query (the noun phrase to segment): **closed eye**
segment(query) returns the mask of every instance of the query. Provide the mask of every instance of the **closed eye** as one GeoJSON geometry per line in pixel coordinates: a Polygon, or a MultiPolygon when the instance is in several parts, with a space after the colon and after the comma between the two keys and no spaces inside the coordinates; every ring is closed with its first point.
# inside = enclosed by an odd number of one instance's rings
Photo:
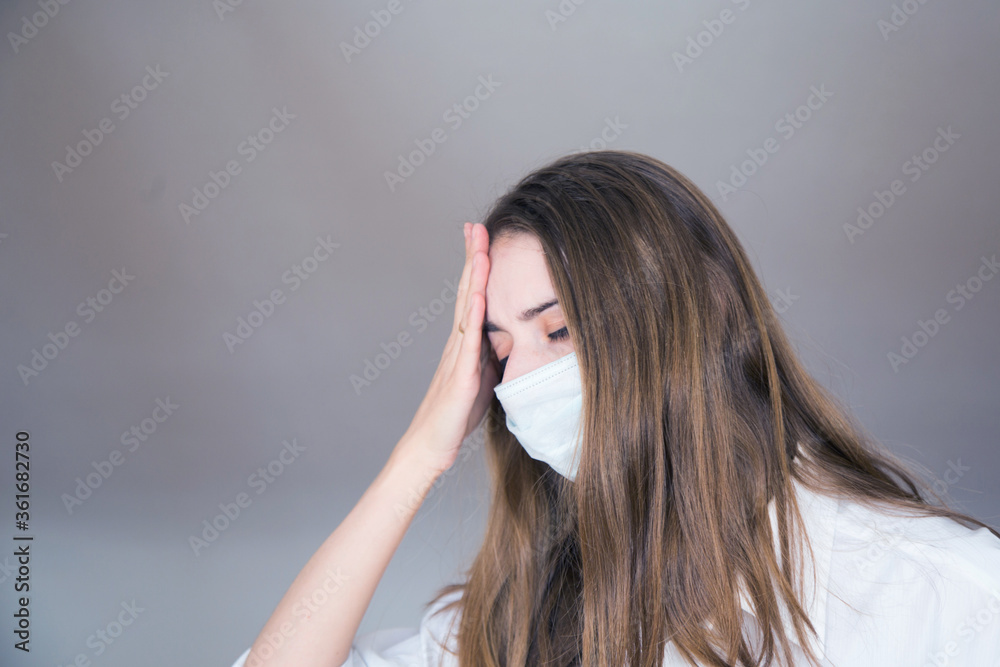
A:
{"type": "MultiPolygon", "coordinates": [[[[569,337],[568,327],[564,327],[548,335],[550,340],[555,341],[563,340],[569,337]]],[[[509,355],[503,359],[499,361],[501,378],[502,378],[509,355]]]]}

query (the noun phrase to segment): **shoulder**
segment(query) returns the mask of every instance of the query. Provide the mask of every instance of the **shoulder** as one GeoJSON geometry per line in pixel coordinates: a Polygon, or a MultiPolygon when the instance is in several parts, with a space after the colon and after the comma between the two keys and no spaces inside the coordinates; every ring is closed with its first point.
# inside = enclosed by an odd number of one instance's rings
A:
{"type": "Polygon", "coordinates": [[[947,517],[929,516],[916,516],[891,508],[842,499],[838,503],[835,542],[836,551],[840,557],[850,559],[857,574],[887,576],[899,568],[924,572],[930,582],[967,582],[1000,589],[1000,539],[985,527],[969,527],[947,517]]]}
{"type": "Polygon", "coordinates": [[[891,661],[904,655],[921,662],[957,665],[994,664],[976,661],[1000,654],[1000,539],[983,527],[968,527],[947,517],[918,517],[895,509],[842,498],[837,500],[830,543],[827,620],[832,651],[853,664],[875,664],[863,660],[882,656],[891,661]]]}
{"type": "Polygon", "coordinates": [[[428,660],[428,664],[437,665],[439,658],[443,660],[440,665],[457,664],[457,635],[461,611],[462,590],[454,590],[429,603],[421,619],[420,626],[420,634],[423,654],[428,660]]]}
{"type": "Polygon", "coordinates": [[[972,583],[987,588],[1000,588],[1000,538],[985,527],[965,525],[948,517],[936,516],[917,516],[911,511],[883,502],[866,502],[842,493],[834,494],[815,490],[797,479],[793,479],[793,488],[811,546],[819,551],[815,555],[828,566],[849,570],[861,580],[895,578],[910,570],[925,572],[928,582],[972,583]]]}
{"type": "Polygon", "coordinates": [[[457,657],[446,649],[457,650],[457,644],[452,629],[457,630],[458,610],[444,608],[449,602],[461,596],[460,592],[449,594],[431,602],[426,608],[417,629],[412,626],[380,629],[358,636],[352,645],[351,654],[342,667],[386,667],[403,664],[424,667],[457,667],[457,657]]]}

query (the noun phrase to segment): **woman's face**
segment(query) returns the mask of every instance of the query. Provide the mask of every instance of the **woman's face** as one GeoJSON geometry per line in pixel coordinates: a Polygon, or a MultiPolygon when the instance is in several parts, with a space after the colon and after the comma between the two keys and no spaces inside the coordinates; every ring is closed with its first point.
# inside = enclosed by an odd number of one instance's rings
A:
{"type": "Polygon", "coordinates": [[[556,360],[574,351],[563,314],[551,282],[540,243],[533,235],[523,233],[494,241],[489,251],[490,268],[486,289],[486,306],[484,329],[501,365],[501,382],[508,382],[541,366],[556,360]]]}

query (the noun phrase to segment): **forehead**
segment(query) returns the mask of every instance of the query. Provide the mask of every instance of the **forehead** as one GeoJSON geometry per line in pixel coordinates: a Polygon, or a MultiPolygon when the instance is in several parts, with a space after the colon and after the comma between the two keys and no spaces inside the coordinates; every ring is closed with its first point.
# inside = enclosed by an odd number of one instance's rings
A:
{"type": "Polygon", "coordinates": [[[492,243],[489,251],[490,269],[486,289],[486,301],[487,317],[496,322],[506,322],[512,318],[514,313],[554,298],[555,294],[549,274],[544,252],[537,238],[529,234],[520,234],[502,238],[492,243]]]}

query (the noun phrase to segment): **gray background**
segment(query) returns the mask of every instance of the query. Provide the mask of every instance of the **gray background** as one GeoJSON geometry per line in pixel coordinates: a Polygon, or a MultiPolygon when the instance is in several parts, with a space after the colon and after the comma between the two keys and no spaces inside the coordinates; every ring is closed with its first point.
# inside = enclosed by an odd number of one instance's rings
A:
{"type": "MultiPolygon", "coordinates": [[[[63,665],[82,652],[99,665],[228,665],[249,645],[300,568],[360,497],[411,420],[437,365],[449,329],[453,304],[425,328],[410,316],[433,306],[463,268],[462,222],[479,219],[492,201],[529,170],[600,138],[608,118],[624,126],[606,147],[639,150],[677,167],[714,198],[742,240],[810,370],[849,404],[862,422],[895,451],[921,463],[962,508],[997,525],[1000,280],[988,281],[960,310],[946,296],[1000,250],[998,202],[1000,5],[985,0],[921,4],[899,29],[883,36],[878,22],[891,20],[893,2],[562,3],[567,20],[549,24],[558,2],[410,2],[348,63],[339,48],[388,3],[274,3],[246,0],[220,17],[210,0],[161,3],[113,1],[64,4],[16,53],[8,35],[0,49],[2,121],[0,247],[3,364],[0,379],[2,554],[9,554],[13,528],[13,442],[17,430],[31,433],[32,636],[30,660],[11,648],[12,578],[4,565],[1,664],[63,665]],[[157,397],[181,406],[71,514],[61,498],[120,445],[120,434],[151,416],[157,397]],[[288,299],[232,354],[222,336],[276,287],[288,299]],[[253,502],[197,557],[187,540],[243,490],[253,502]],[[187,225],[178,208],[233,158],[243,170],[187,225]],[[383,176],[437,127],[448,139],[392,192],[383,176]],[[852,244],[843,229],[897,178],[906,192],[852,244]],[[780,148],[725,202],[717,185],[771,136],[780,148]],[[341,245],[296,292],[280,277],[312,251],[320,234],[341,245]],[[107,116],[115,129],[60,182],[52,166],[107,116]],[[86,641],[133,598],[144,611],[101,656],[86,641]],[[37,376],[24,383],[17,370],[72,320],[81,330],[37,376]],[[403,331],[413,339],[369,386],[356,393],[349,379],[403,331]],[[266,126],[276,106],[296,116],[251,163],[237,152],[239,143],[266,126]],[[258,495],[247,482],[292,437],[306,450],[258,495]],[[940,308],[950,317],[909,362],[894,370],[887,359],[940,308]],[[76,311],[122,268],[136,278],[90,323],[76,311]],[[902,169],[947,127],[960,136],[915,183],[902,169]],[[168,76],[123,120],[111,108],[157,64],[168,76]],[[443,112],[474,93],[481,75],[500,84],[456,129],[444,121],[443,112]],[[833,93],[790,138],[774,124],[807,102],[812,85],[833,93]],[[703,52],[680,69],[673,58],[701,34],[703,52]],[[712,40],[705,25],[726,8],[733,20],[712,40]]],[[[421,509],[374,597],[360,631],[418,624],[421,604],[468,565],[481,539],[487,497],[479,439],[471,438],[474,455],[444,476],[421,509]]],[[[2,33],[18,32],[41,7],[28,1],[3,4],[2,33]]]]}

